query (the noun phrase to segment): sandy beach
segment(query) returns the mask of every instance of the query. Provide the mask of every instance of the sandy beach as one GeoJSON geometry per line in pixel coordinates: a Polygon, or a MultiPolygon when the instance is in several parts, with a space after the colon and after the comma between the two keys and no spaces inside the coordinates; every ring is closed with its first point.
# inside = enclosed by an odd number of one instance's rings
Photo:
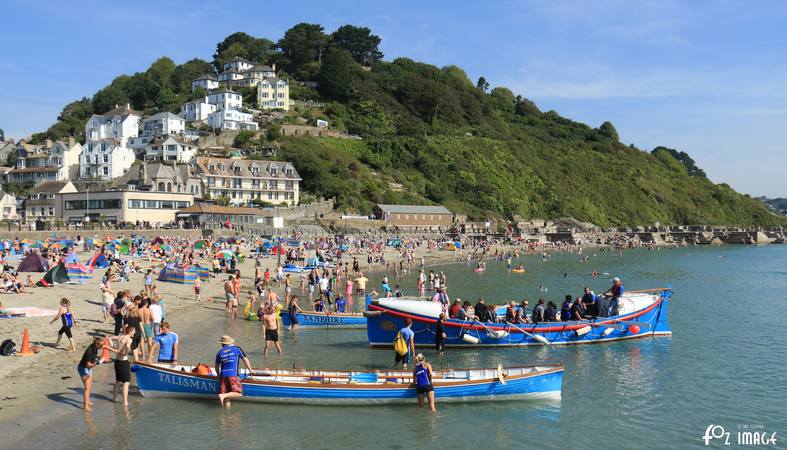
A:
{"type": "MultiPolygon", "coordinates": [[[[64,297],[69,298],[78,323],[73,329],[77,352],[68,352],[68,341],[64,338],[58,347],[54,347],[60,322],[49,324],[54,316],[0,319],[0,340],[12,338],[20,350],[24,327],[29,329],[31,345],[41,345],[41,352],[31,357],[0,357],[0,423],[0,432],[6,431],[21,441],[27,436],[32,436],[51,419],[63,414],[82,413],[76,404],[52,397],[53,393],[72,392],[74,398],[81,398],[82,384],[75,369],[84,350],[95,334],[111,336],[114,328],[112,321],[104,323],[100,305],[99,286],[104,269],[96,269],[93,279],[81,285],[62,284],[47,288],[27,288],[30,293],[0,295],[0,300],[6,308],[29,307],[57,310],[59,300],[64,297]]],[[[203,284],[202,303],[194,302],[193,286],[157,281],[158,290],[165,301],[166,318],[176,332],[179,326],[189,323],[206,322],[207,332],[220,336],[223,331],[210,326],[210,317],[226,315],[223,309],[223,284],[226,274],[203,284]],[[207,298],[213,298],[217,303],[206,303],[207,298]]],[[[461,256],[455,252],[440,251],[428,252],[423,245],[416,250],[414,256],[416,263],[423,257],[427,265],[455,262],[461,256]]],[[[243,291],[253,290],[254,259],[249,258],[237,266],[242,275],[243,291]]],[[[112,290],[130,290],[135,294],[143,289],[143,273],[131,274],[129,283],[112,283],[112,290]]],[[[366,269],[365,253],[346,257],[357,256],[365,273],[379,273],[386,268],[378,263],[371,269],[366,269]]],[[[95,383],[92,393],[111,397],[112,384],[95,383]]],[[[277,263],[276,257],[262,258],[262,269],[268,268],[274,273],[277,263]]],[[[388,247],[385,252],[386,261],[399,261],[397,251],[388,247]]],[[[113,371],[111,365],[96,368],[96,373],[113,371]]],[[[299,275],[293,282],[293,292],[299,293],[299,275]]],[[[90,253],[78,253],[79,260],[86,261],[90,257],[90,253]]],[[[274,289],[283,299],[283,287],[274,289]]],[[[153,265],[142,260],[137,260],[144,267],[153,265]]],[[[37,280],[44,274],[33,273],[33,279],[37,280]]],[[[303,300],[301,304],[306,310],[311,308],[303,300]]],[[[20,273],[22,280],[27,278],[27,273],[20,273]]],[[[189,355],[183,355],[181,359],[188,361],[189,355]]],[[[370,281],[370,287],[377,286],[370,281]]]]}

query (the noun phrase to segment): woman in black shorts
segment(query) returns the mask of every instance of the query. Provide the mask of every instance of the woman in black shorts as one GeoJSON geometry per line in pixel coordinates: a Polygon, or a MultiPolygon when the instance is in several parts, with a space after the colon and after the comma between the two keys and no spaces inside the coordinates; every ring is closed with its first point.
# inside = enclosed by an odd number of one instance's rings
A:
{"type": "Polygon", "coordinates": [[[58,332],[58,337],[55,346],[58,346],[63,335],[66,335],[70,344],[69,352],[75,352],[76,350],[71,329],[76,323],[76,319],[71,308],[70,300],[66,298],[62,298],[60,302],[60,307],[57,314],[50,323],[54,323],[56,320],[61,319],[62,325],[58,332]]]}

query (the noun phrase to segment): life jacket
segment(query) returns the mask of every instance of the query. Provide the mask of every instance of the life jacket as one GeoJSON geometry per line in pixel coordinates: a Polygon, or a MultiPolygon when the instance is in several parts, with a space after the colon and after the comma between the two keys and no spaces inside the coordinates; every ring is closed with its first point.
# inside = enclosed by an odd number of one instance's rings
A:
{"type": "Polygon", "coordinates": [[[394,348],[397,354],[402,356],[407,354],[409,350],[408,345],[405,341],[404,337],[402,336],[401,332],[397,332],[397,334],[393,342],[394,348]]]}
{"type": "Polygon", "coordinates": [[[561,307],[561,320],[563,321],[567,321],[571,320],[572,316],[571,310],[567,307],[563,307],[562,309],[561,307]]]}
{"type": "Polygon", "coordinates": [[[532,313],[531,316],[531,320],[533,324],[537,324],[541,322],[541,316],[538,311],[539,311],[537,307],[535,308],[534,308],[532,313]]]}

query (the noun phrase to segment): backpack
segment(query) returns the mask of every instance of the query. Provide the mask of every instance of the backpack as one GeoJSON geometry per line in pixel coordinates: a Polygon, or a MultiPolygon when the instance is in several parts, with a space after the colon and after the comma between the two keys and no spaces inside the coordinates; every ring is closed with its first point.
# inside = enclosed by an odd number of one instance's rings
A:
{"type": "Polygon", "coordinates": [[[404,338],[401,333],[402,332],[397,332],[396,338],[393,343],[394,349],[398,355],[403,356],[407,354],[409,350],[404,338]]]}
{"type": "Polygon", "coordinates": [[[0,355],[5,356],[9,356],[15,353],[15,343],[10,339],[5,339],[0,345],[0,355]]]}

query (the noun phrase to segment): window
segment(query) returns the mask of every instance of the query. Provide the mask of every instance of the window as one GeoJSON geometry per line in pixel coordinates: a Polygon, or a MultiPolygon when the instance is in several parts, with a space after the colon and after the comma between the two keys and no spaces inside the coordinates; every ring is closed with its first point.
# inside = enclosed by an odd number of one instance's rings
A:
{"type": "Polygon", "coordinates": [[[108,167],[104,166],[103,169],[103,173],[104,175],[108,175],[109,174],[108,167]]]}
{"type": "Polygon", "coordinates": [[[268,199],[271,200],[273,199],[273,194],[272,192],[268,192],[268,199]]]}
{"type": "Polygon", "coordinates": [[[213,177],[209,177],[208,180],[208,186],[210,187],[214,187],[216,184],[216,179],[213,177]]]}
{"type": "Polygon", "coordinates": [[[165,190],[165,186],[164,182],[159,182],[158,185],[158,191],[164,192],[163,191],[165,190]]]}
{"type": "Polygon", "coordinates": [[[272,189],[278,189],[277,182],[278,181],[272,180],[269,183],[269,188],[272,189]]]}
{"type": "Polygon", "coordinates": [[[285,189],[290,190],[294,189],[293,188],[293,182],[291,181],[286,181],[285,184],[285,189]]]}
{"type": "Polygon", "coordinates": [[[49,207],[49,214],[50,216],[54,216],[55,215],[54,211],[54,207],[49,207]]]}
{"type": "Polygon", "coordinates": [[[91,176],[91,169],[90,167],[86,167],[85,170],[86,176],[89,177],[91,176]]]}

